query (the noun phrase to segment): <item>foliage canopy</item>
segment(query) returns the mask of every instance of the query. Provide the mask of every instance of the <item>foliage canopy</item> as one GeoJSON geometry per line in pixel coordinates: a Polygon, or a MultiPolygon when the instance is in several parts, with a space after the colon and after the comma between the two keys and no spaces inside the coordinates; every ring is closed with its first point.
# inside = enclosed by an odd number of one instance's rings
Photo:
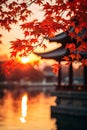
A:
{"type": "MultiPolygon", "coordinates": [[[[70,34],[71,38],[75,38],[77,42],[70,45],[68,43],[67,47],[71,50],[72,53],[74,46],[74,50],[77,50],[77,52],[82,51],[87,51],[87,44],[85,40],[86,38],[87,40],[87,34],[86,30],[85,33],[81,36],[78,35],[78,33],[82,32],[83,29],[87,30],[87,0],[0,0],[0,27],[9,31],[12,29],[12,25],[20,23],[20,28],[23,32],[24,36],[24,38],[19,39],[18,37],[15,41],[11,41],[11,49],[12,49],[11,53],[11,57],[16,57],[17,55],[22,56],[26,56],[38,46],[40,46],[46,48],[46,45],[44,44],[43,43],[44,38],[47,37],[52,37],[59,33],[59,31],[64,31],[68,30],[71,25],[74,29],[74,32],[69,32],[69,36],[70,34]],[[30,19],[32,16],[33,15],[31,6],[33,6],[36,8],[35,6],[41,7],[42,11],[43,13],[44,11],[44,16],[42,20],[39,20],[39,18],[30,20],[30,19]]],[[[73,59],[75,55],[71,55],[72,60],[73,59]]],[[[80,57],[78,53],[77,58],[78,60],[80,57]]],[[[2,34],[0,34],[0,37],[2,37],[2,34]]]]}

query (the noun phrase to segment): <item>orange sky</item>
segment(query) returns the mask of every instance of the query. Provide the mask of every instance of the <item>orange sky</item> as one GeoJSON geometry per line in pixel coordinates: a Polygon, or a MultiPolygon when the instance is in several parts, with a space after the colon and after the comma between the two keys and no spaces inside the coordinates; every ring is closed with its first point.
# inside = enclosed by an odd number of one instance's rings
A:
{"type": "MultiPolygon", "coordinates": [[[[16,25],[14,25],[12,30],[9,32],[5,30],[1,30],[3,34],[3,39],[2,37],[3,43],[4,44],[0,45],[0,60],[4,60],[10,57],[10,55],[9,55],[11,51],[10,46],[10,41],[12,41],[16,39],[16,38],[20,38],[23,37],[22,31],[18,28],[20,27],[16,25]]],[[[49,51],[55,49],[55,48],[60,46],[60,44],[55,43],[57,42],[51,43],[50,43],[46,40],[44,40],[45,45],[46,43],[47,48],[45,51],[44,49],[39,47],[36,49],[34,50],[37,52],[42,52],[49,51]]],[[[37,56],[31,54],[30,57],[32,60],[38,58],[37,56]]]]}
{"type": "MultiPolygon", "coordinates": [[[[4,30],[0,29],[0,31],[3,35],[2,39],[3,43],[4,44],[0,45],[0,60],[4,60],[9,58],[10,57],[9,53],[12,51],[8,48],[10,48],[10,41],[12,41],[16,39],[16,38],[20,38],[23,37],[21,38],[25,37],[23,35],[22,29],[21,31],[19,25],[12,25],[12,30],[9,32],[3,29],[4,30]]],[[[37,5],[35,7],[34,3],[33,5],[28,8],[31,8],[33,11],[33,16],[28,18],[30,19],[28,20],[31,20],[35,18],[36,19],[37,18],[41,21],[43,18],[43,14],[45,13],[40,10],[42,10],[40,6],[39,9],[37,5]]],[[[55,43],[48,44],[48,41],[45,40],[44,43],[46,43],[47,47],[46,51],[48,51],[54,49],[59,45],[55,43]]],[[[45,51],[41,48],[39,48],[34,51],[37,51],[41,52],[45,51]]],[[[31,55],[31,59],[33,57],[34,58],[38,58],[34,56],[32,55],[31,55]]]]}

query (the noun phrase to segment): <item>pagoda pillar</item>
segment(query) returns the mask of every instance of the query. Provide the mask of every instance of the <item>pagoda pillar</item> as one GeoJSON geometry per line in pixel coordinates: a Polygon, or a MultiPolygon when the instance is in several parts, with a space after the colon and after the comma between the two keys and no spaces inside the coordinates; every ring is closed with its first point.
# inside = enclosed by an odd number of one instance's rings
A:
{"type": "Polygon", "coordinates": [[[73,70],[72,63],[71,61],[69,68],[69,86],[72,86],[73,78],[73,70]]]}

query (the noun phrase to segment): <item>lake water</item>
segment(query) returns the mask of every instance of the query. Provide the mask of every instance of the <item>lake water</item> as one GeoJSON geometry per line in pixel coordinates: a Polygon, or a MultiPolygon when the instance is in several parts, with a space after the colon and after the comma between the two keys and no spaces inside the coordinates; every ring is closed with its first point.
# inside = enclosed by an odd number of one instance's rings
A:
{"type": "Polygon", "coordinates": [[[3,92],[0,92],[0,130],[55,130],[56,128],[56,127],[55,123],[56,119],[51,119],[51,114],[50,107],[51,105],[55,104],[55,97],[51,97],[49,91],[48,93],[39,91],[39,92],[34,91],[32,92],[27,92],[22,90],[18,91],[17,90],[13,91],[4,91],[4,95],[3,92]]]}
{"type": "Polygon", "coordinates": [[[87,120],[84,118],[77,118],[73,116],[70,117],[66,116],[58,116],[58,118],[56,118],[52,117],[51,108],[52,105],[56,105],[55,103],[56,97],[52,96],[51,95],[50,91],[46,91],[46,88],[45,91],[39,90],[38,91],[34,90],[30,91],[26,91],[22,89],[19,90],[10,91],[6,91],[8,90],[2,91],[0,89],[0,130],[87,130],[87,120]]]}

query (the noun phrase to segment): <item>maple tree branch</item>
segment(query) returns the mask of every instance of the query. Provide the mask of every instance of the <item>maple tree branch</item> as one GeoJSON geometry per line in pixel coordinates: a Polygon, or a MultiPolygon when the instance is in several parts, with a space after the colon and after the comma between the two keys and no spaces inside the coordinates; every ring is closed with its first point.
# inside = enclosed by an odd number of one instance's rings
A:
{"type": "MultiPolygon", "coordinates": [[[[41,42],[36,45],[32,45],[32,46],[35,50],[38,46],[42,46],[40,45],[43,44],[44,39],[47,39],[43,37],[41,40],[41,42]]],[[[28,48],[30,45],[27,45],[28,48]]],[[[25,44],[24,46],[26,46],[25,44]]]]}
{"type": "Polygon", "coordinates": [[[30,6],[37,0],[34,0],[27,5],[30,6]]]}

